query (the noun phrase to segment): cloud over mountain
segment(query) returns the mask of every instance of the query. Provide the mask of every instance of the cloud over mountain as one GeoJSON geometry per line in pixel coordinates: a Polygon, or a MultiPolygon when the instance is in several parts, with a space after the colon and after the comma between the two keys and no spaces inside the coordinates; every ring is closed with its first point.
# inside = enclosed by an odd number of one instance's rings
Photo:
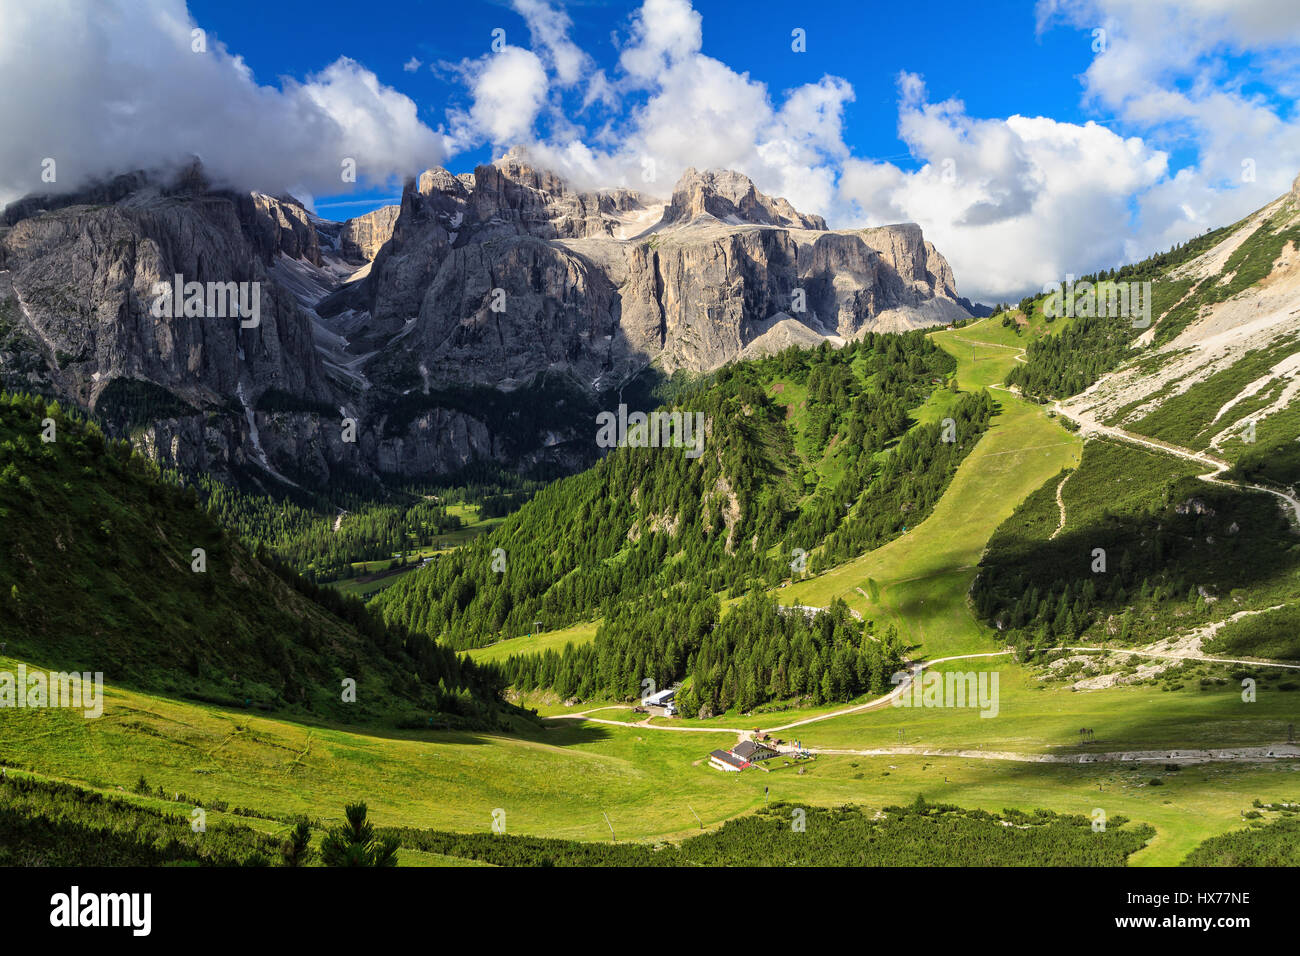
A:
{"type": "MultiPolygon", "coordinates": [[[[710,30],[723,30],[685,0],[642,0],[607,44],[581,46],[561,0],[510,0],[523,25],[476,57],[434,64],[456,84],[463,98],[420,104],[440,122],[421,120],[415,100],[384,84],[362,64],[342,57],[305,79],[260,83],[243,60],[212,38],[204,52],[193,52],[195,23],[182,0],[104,0],[92,19],[64,5],[0,0],[0,81],[24,94],[0,99],[0,203],[50,186],[40,180],[44,159],[56,160],[59,189],[98,175],[200,156],[213,175],[234,185],[309,195],[347,193],[341,165],[351,157],[362,183],[402,178],[469,153],[518,145],[582,188],[626,185],[664,197],[687,167],[733,169],[838,228],[915,220],[948,256],[964,293],[978,299],[1014,299],[1068,273],[1118,265],[1235,219],[1286,190],[1299,166],[1300,12],[1287,0],[1038,0],[1038,30],[1071,30],[1094,51],[1079,86],[1079,103],[1096,121],[1068,121],[1048,115],[979,115],[908,68],[897,73],[897,134],[910,158],[880,160],[853,150],[845,122],[850,104],[879,96],[821,70],[814,53],[801,53],[808,80],[780,90],[704,52],[710,30]]],[[[413,56],[402,68],[415,81],[425,61],[413,56]]]]}
{"type": "Polygon", "coordinates": [[[374,181],[404,176],[445,159],[444,138],[419,120],[414,100],[380,83],[372,72],[344,57],[300,83],[285,79],[280,86],[261,85],[240,57],[200,32],[182,0],[99,0],[91,17],[79,3],[27,3],[22,0],[0,0],[0,77],[8,91],[0,101],[0,204],[27,193],[73,188],[91,177],[169,165],[197,154],[213,178],[237,186],[273,191],[292,189],[310,194],[342,192],[344,160],[355,160],[358,176],[374,181]],[[46,159],[53,159],[54,183],[41,180],[46,159]]]}

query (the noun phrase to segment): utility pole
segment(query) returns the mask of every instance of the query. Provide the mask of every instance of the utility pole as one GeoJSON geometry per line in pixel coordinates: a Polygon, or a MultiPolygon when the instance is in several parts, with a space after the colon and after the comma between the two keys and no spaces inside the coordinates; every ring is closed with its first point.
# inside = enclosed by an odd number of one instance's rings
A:
{"type": "Polygon", "coordinates": [[[602,811],[602,815],[610,830],[611,834],[611,838],[612,842],[616,843],[616,839],[613,828],[606,813],[602,811]]]}

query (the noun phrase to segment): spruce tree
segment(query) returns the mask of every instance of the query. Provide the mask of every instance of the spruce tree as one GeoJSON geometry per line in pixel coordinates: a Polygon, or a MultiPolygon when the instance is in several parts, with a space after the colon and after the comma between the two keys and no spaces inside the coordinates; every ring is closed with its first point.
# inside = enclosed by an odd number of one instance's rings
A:
{"type": "Polygon", "coordinates": [[[384,867],[396,865],[397,840],[393,838],[376,839],[373,825],[367,821],[367,805],[363,802],[345,805],[345,822],[328,832],[321,845],[321,855],[324,865],[336,867],[384,867]]]}

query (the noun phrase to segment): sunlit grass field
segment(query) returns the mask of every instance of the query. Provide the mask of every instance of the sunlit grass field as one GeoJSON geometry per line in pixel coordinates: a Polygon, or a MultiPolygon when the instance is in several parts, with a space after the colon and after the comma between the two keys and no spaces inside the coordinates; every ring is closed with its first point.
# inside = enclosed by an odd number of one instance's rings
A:
{"type": "MultiPolygon", "coordinates": [[[[619,839],[677,839],[757,808],[765,799],[817,805],[857,803],[876,807],[910,801],[920,792],[926,799],[997,811],[1009,807],[1089,814],[1097,807],[1156,825],[1158,837],[1134,862],[1175,863],[1204,837],[1234,828],[1252,800],[1295,799],[1295,773],[1285,765],[1212,764],[1168,772],[1159,765],[1043,765],[953,757],[893,756],[825,756],[765,773],[721,774],[706,767],[708,750],[732,742],[730,734],[693,734],[564,722],[531,738],[443,732],[367,733],[287,722],[111,689],[104,717],[92,721],[67,711],[8,711],[3,718],[3,763],[114,792],[130,791],[142,774],[151,787],[250,810],[237,818],[272,831],[284,827],[280,821],[258,821],[256,814],[307,814],[331,823],[346,801],[366,799],[375,823],[487,832],[493,809],[506,810],[507,832],[593,840],[608,839],[607,813],[619,839]]],[[[816,744],[832,745],[840,734],[861,746],[892,735],[893,726],[867,727],[856,737],[852,722],[909,713],[892,711],[817,724],[816,744]]],[[[1010,729],[1021,719],[1044,719],[1004,700],[1004,716],[985,721],[970,713],[967,720],[1010,729]]],[[[1146,721],[1138,698],[1149,690],[1136,689],[1126,721],[1146,721]]],[[[1081,715],[1057,714],[1062,737],[1081,715]]],[[[1179,695],[1167,693],[1148,713],[1168,710],[1179,695]]],[[[1094,721],[1101,739],[1116,722],[1094,721]]],[[[963,743],[961,735],[943,734],[945,746],[963,743]]]]}
{"type": "Polygon", "coordinates": [[[594,638],[599,621],[581,623],[550,631],[542,631],[533,635],[507,639],[485,647],[472,649],[465,653],[478,662],[499,661],[516,654],[539,654],[551,650],[561,652],[568,643],[579,645],[589,642],[594,638]]]}
{"type": "MultiPolygon", "coordinates": [[[[706,765],[709,750],[735,743],[731,732],[684,733],[630,725],[641,718],[625,707],[592,715],[629,724],[623,727],[578,720],[551,721],[529,737],[438,731],[371,731],[302,723],[109,688],[104,717],[91,721],[69,711],[0,710],[0,765],[114,792],[130,792],[142,775],[151,788],[248,809],[236,819],[278,832],[285,816],[301,813],[333,823],[346,802],[365,799],[376,824],[487,832],[495,809],[504,809],[509,833],[594,840],[644,840],[680,839],[775,800],[814,805],[910,803],[915,797],[993,811],[1044,807],[1063,813],[1122,815],[1157,827],[1155,840],[1131,859],[1138,864],[1177,864],[1200,840],[1238,827],[1252,800],[1295,800],[1300,793],[1292,763],[1215,763],[1169,771],[1161,764],[1045,764],[962,757],[823,755],[812,761],[769,764],[771,772],[719,773],[706,765]]],[[[851,750],[899,746],[1046,753],[1258,745],[1283,740],[1300,698],[1263,682],[1256,703],[1245,704],[1232,683],[1167,691],[1150,684],[1083,693],[1043,681],[1007,656],[955,662],[940,668],[999,672],[999,715],[987,720],[976,709],[883,707],[782,732],[813,747],[851,750]],[[1096,741],[1080,743],[1079,728],[1092,727],[1096,741]]],[[[1001,651],[995,632],[974,621],[965,597],[987,538],[1025,496],[1079,460],[1081,443],[1038,407],[999,389],[1000,411],[929,518],[890,544],[827,573],[775,591],[783,602],[823,606],[838,596],[878,623],[893,621],[921,657],[1001,651]]],[[[970,343],[1017,338],[1010,330],[988,321],[934,335],[959,361],[957,380],[962,390],[998,384],[1014,360],[1015,350],[970,343]]],[[[596,621],[471,651],[478,661],[593,639],[596,621]]],[[[841,706],[674,722],[680,726],[775,727],[841,706]]],[[[939,418],[952,394],[940,389],[917,414],[923,421],[939,418]]],[[[446,865],[448,858],[403,850],[404,865],[446,865]]],[[[520,702],[545,714],[562,712],[562,703],[535,695],[520,702]]]]}

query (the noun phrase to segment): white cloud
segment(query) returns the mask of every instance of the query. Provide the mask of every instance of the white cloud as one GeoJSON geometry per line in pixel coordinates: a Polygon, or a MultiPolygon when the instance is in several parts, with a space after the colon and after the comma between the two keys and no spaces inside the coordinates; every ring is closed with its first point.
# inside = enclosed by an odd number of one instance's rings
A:
{"type": "Polygon", "coordinates": [[[591,64],[590,57],[567,36],[572,24],[567,14],[550,6],[545,0],[512,0],[513,7],[526,21],[535,46],[541,48],[548,67],[556,74],[559,85],[566,87],[576,84],[591,64]]]}
{"type": "Polygon", "coordinates": [[[281,87],[258,85],[246,63],[208,36],[206,52],[194,52],[194,24],[182,0],[100,0],[92,18],[76,4],[33,4],[18,0],[0,0],[0,85],[7,91],[0,103],[0,204],[28,193],[72,188],[90,178],[141,168],[161,168],[197,155],[218,183],[275,192],[292,189],[312,193],[337,193],[349,188],[340,177],[344,158],[354,158],[361,179],[386,180],[443,160],[443,138],[418,120],[414,101],[378,82],[374,74],[349,59],[340,59],[300,84],[286,80],[281,87]],[[41,162],[47,157],[56,160],[57,182],[41,182],[41,162]]]}
{"type": "Polygon", "coordinates": [[[412,56],[403,66],[403,71],[413,73],[418,71],[423,64],[419,58],[412,56]]]}
{"type": "Polygon", "coordinates": [[[1285,0],[1039,0],[1040,30],[1059,22],[1106,34],[1083,78],[1085,103],[1111,114],[1161,148],[1193,150],[1195,162],[1141,197],[1142,240],[1169,244],[1210,227],[1232,222],[1286,191],[1300,166],[1300,121],[1293,103],[1300,89],[1300,4],[1285,0]]]}
{"type": "Polygon", "coordinates": [[[629,76],[638,80],[651,82],[674,66],[699,52],[702,46],[702,17],[687,0],[646,0],[632,21],[632,40],[621,53],[620,65],[629,76]]]}
{"type": "Polygon", "coordinates": [[[508,44],[499,50],[462,65],[461,70],[467,80],[473,101],[468,111],[449,110],[453,140],[458,151],[484,139],[496,146],[507,146],[532,140],[534,124],[546,100],[549,82],[546,70],[540,58],[534,52],[508,44]]]}
{"type": "Polygon", "coordinates": [[[1072,125],[1043,117],[1012,116],[1004,120],[971,118],[960,101],[928,102],[922,78],[906,74],[900,77],[900,136],[924,166],[911,173],[888,164],[849,160],[839,184],[839,200],[854,210],[843,218],[869,226],[904,220],[917,221],[953,267],[961,292],[979,300],[1014,299],[1068,273],[1117,265],[1126,255],[1125,241],[1132,228],[1131,197],[1161,181],[1166,171],[1166,156],[1135,138],[1125,138],[1098,124],[1072,125]]]}

